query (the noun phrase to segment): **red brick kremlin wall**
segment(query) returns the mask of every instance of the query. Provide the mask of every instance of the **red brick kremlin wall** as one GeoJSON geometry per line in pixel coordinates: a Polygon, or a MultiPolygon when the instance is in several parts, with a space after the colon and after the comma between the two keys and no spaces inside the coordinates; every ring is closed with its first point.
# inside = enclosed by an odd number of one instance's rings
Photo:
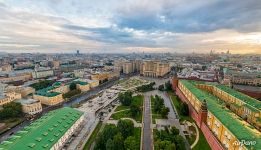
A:
{"type": "Polygon", "coordinates": [[[203,133],[206,139],[212,150],[224,150],[224,148],[222,146],[211,131],[210,130],[204,122],[200,122],[200,118],[199,115],[193,107],[189,102],[185,96],[180,90],[177,86],[175,89],[176,89],[176,93],[179,98],[184,102],[188,104],[189,108],[190,116],[194,119],[196,123],[203,133]]]}

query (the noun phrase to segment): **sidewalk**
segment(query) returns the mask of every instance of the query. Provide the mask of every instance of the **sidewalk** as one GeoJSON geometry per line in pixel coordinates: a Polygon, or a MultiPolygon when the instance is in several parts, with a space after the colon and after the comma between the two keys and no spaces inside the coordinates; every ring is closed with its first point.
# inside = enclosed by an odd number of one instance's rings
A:
{"type": "Polygon", "coordinates": [[[99,119],[96,119],[94,114],[88,114],[84,113],[86,114],[85,118],[84,118],[86,122],[84,126],[77,136],[75,138],[70,144],[67,149],[68,150],[74,150],[81,149],[79,150],[83,149],[84,145],[93,131],[97,125],[99,121],[99,119]]]}

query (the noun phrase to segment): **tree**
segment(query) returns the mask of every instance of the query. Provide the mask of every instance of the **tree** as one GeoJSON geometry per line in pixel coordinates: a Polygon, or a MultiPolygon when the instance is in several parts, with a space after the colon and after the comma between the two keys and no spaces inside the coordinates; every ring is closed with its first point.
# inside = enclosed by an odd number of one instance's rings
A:
{"type": "Polygon", "coordinates": [[[124,146],[126,150],[138,150],[139,149],[139,145],[138,144],[133,136],[131,136],[127,137],[127,138],[124,142],[124,146]]]}
{"type": "Polygon", "coordinates": [[[172,128],[171,126],[170,133],[173,135],[178,135],[179,133],[179,129],[177,129],[174,125],[172,128]]]}
{"type": "Polygon", "coordinates": [[[135,117],[141,112],[141,108],[140,110],[139,106],[132,104],[130,107],[131,116],[134,117],[135,117]]]}
{"type": "Polygon", "coordinates": [[[168,107],[163,107],[161,111],[161,115],[163,118],[167,118],[168,115],[170,110],[169,109],[168,107]]]}
{"type": "Polygon", "coordinates": [[[119,120],[117,126],[119,131],[123,136],[125,140],[128,136],[129,136],[133,135],[134,131],[134,125],[132,121],[128,120],[119,120]]]}
{"type": "Polygon", "coordinates": [[[113,138],[113,143],[115,150],[124,150],[124,140],[122,135],[120,134],[122,133],[120,133],[116,134],[113,138]]]}
{"type": "Polygon", "coordinates": [[[202,70],[206,70],[207,68],[207,66],[203,65],[202,68],[202,70]]]}
{"type": "Polygon", "coordinates": [[[168,81],[165,83],[165,87],[167,91],[171,91],[172,89],[172,87],[170,81],[168,81]]]}
{"type": "Polygon", "coordinates": [[[182,102],[180,107],[181,113],[182,115],[187,116],[189,115],[189,108],[187,103],[183,102],[182,102]]]}
{"type": "Polygon", "coordinates": [[[106,150],[115,150],[115,146],[113,141],[114,140],[111,139],[107,140],[106,145],[106,150]]]}
{"type": "Polygon", "coordinates": [[[52,85],[54,82],[49,80],[42,80],[37,83],[35,83],[31,85],[30,86],[34,88],[36,91],[41,89],[46,88],[52,85]]]}
{"type": "Polygon", "coordinates": [[[164,91],[164,85],[162,84],[163,85],[159,85],[158,89],[161,91],[164,91]]]}
{"type": "Polygon", "coordinates": [[[170,143],[172,144],[167,145],[165,149],[168,150],[176,150],[176,145],[174,143],[170,143]]]}
{"type": "Polygon", "coordinates": [[[185,150],[186,149],[185,146],[184,140],[182,136],[178,135],[176,135],[175,138],[176,149],[179,150],[185,150]]]}
{"type": "Polygon", "coordinates": [[[153,86],[155,85],[155,82],[152,82],[152,83],[145,85],[140,86],[136,88],[138,90],[136,91],[142,92],[146,92],[154,90],[153,86]]]}
{"type": "Polygon", "coordinates": [[[76,90],[72,90],[64,94],[63,93],[63,98],[70,98],[81,93],[81,90],[75,89],[76,90]]]}
{"type": "Polygon", "coordinates": [[[120,93],[118,97],[120,101],[122,104],[122,105],[126,106],[130,106],[131,105],[132,97],[132,92],[128,91],[124,93],[120,93]]]}
{"type": "Polygon", "coordinates": [[[115,136],[113,135],[116,135],[119,131],[116,126],[112,125],[108,126],[106,126],[102,132],[97,136],[96,143],[94,149],[97,150],[106,149],[106,145],[108,140],[111,139],[113,139],[111,138],[115,136]]]}
{"type": "Polygon", "coordinates": [[[155,143],[155,150],[164,150],[172,144],[170,141],[165,140],[161,141],[163,140],[157,140],[155,143]]]}
{"type": "Polygon", "coordinates": [[[11,118],[19,117],[23,115],[22,109],[22,105],[19,103],[13,102],[11,102],[3,105],[3,109],[0,112],[0,118],[1,120],[11,118]]]}
{"type": "Polygon", "coordinates": [[[242,68],[242,64],[237,64],[237,68],[242,68]]]}
{"type": "Polygon", "coordinates": [[[76,85],[77,87],[76,82],[75,84],[74,82],[70,84],[69,87],[69,88],[71,91],[76,89],[77,88],[76,85]]]}
{"type": "Polygon", "coordinates": [[[158,113],[160,113],[162,108],[163,108],[164,104],[164,102],[162,98],[157,95],[155,97],[151,97],[154,98],[155,101],[154,106],[154,111],[158,113]]]}

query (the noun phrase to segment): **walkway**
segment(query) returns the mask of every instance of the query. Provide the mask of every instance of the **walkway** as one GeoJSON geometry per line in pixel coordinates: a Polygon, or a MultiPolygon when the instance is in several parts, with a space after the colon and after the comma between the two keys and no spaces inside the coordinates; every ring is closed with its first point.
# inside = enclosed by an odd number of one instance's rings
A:
{"type": "Polygon", "coordinates": [[[196,128],[196,135],[197,133],[196,140],[194,142],[190,147],[192,150],[194,147],[194,145],[195,147],[199,140],[199,132],[198,128],[194,122],[193,124],[194,128],[196,128]]]}
{"type": "Polygon", "coordinates": [[[146,150],[153,150],[153,137],[151,125],[151,115],[150,102],[150,98],[151,94],[149,94],[150,92],[144,94],[144,108],[143,125],[144,123],[143,128],[143,138],[142,142],[143,148],[141,149],[146,150]]]}
{"type": "Polygon", "coordinates": [[[179,118],[178,116],[178,112],[177,114],[176,109],[172,107],[171,100],[167,93],[165,92],[163,92],[157,91],[157,95],[158,95],[164,99],[164,103],[166,107],[168,107],[170,111],[168,115],[168,120],[170,124],[175,126],[178,130],[179,128],[180,134],[185,140],[185,143],[186,149],[190,149],[190,145],[186,139],[186,138],[183,132],[178,118],[179,118]],[[174,110],[175,109],[175,112],[174,110]]]}
{"type": "MultiPolygon", "coordinates": [[[[123,120],[129,120],[133,122],[135,128],[136,127],[142,127],[142,124],[141,123],[137,123],[136,120],[135,120],[131,118],[120,118],[123,120]]],[[[119,120],[109,120],[108,119],[107,124],[113,124],[117,125],[117,124],[119,120]]]]}

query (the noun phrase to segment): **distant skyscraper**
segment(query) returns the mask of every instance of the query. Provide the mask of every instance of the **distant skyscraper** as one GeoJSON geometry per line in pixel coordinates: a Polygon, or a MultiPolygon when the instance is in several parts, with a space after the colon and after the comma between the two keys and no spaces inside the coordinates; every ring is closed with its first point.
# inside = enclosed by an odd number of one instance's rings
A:
{"type": "Polygon", "coordinates": [[[77,55],[81,54],[80,53],[79,49],[78,51],[77,49],[77,55]]]}

